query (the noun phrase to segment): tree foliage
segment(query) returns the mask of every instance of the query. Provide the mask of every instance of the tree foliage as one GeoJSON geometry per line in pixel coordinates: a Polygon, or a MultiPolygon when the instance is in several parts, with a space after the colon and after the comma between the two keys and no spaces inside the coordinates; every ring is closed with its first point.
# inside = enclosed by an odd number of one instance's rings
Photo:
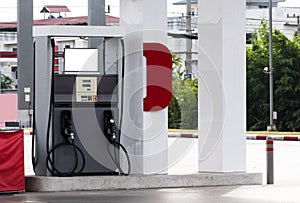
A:
{"type": "Polygon", "coordinates": [[[3,74],[1,74],[1,89],[12,89],[12,84],[13,82],[11,78],[3,74]]]}
{"type": "Polygon", "coordinates": [[[182,59],[178,55],[173,53],[172,55],[173,63],[173,85],[172,89],[173,93],[173,97],[168,109],[169,121],[169,128],[193,129],[197,129],[198,125],[198,79],[194,79],[188,78],[184,79],[184,72],[182,69],[182,59]]]}
{"type": "MultiPolygon", "coordinates": [[[[278,130],[285,131],[296,131],[300,130],[300,64],[300,54],[299,37],[295,36],[293,40],[289,40],[286,36],[276,29],[273,33],[273,64],[274,72],[273,76],[274,86],[274,111],[278,111],[278,119],[275,124],[278,130]]],[[[263,68],[269,66],[269,39],[268,26],[266,22],[262,21],[260,26],[256,33],[256,38],[252,42],[252,46],[247,48],[247,130],[265,130],[269,122],[270,115],[269,108],[269,75],[263,73],[263,68]]]]}

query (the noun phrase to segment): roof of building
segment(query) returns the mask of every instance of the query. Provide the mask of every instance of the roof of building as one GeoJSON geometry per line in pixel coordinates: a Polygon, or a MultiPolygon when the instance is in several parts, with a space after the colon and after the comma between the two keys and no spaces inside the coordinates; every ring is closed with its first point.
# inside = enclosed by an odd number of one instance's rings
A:
{"type": "MultiPolygon", "coordinates": [[[[59,18],[45,19],[39,20],[35,20],[34,23],[35,26],[48,25],[87,25],[88,23],[88,17],[86,16],[80,16],[78,17],[73,17],[59,18]]],[[[0,22],[0,31],[16,31],[17,27],[17,22],[0,22]]],[[[109,25],[114,25],[119,23],[119,18],[117,17],[110,16],[106,15],[106,24],[109,25]]]]}
{"type": "MultiPolygon", "coordinates": [[[[173,5],[185,5],[186,4],[186,0],[183,0],[173,3],[173,5]]],[[[198,0],[191,0],[191,4],[197,4],[198,2],[198,0]]]]}
{"type": "MultiPolygon", "coordinates": [[[[247,3],[267,3],[270,1],[268,0],[246,0],[247,3]]],[[[287,0],[272,0],[273,3],[285,2],[287,0]]]]}
{"type": "MultiPolygon", "coordinates": [[[[268,3],[269,0],[246,0],[247,3],[268,3]]],[[[184,5],[186,4],[186,0],[183,0],[173,3],[175,5],[184,5]]],[[[272,0],[274,4],[275,3],[284,2],[287,0],[272,0]]],[[[198,2],[198,0],[191,0],[191,4],[197,4],[198,2]]]]}
{"type": "Polygon", "coordinates": [[[67,6],[61,5],[45,5],[40,12],[41,13],[55,13],[66,12],[70,12],[69,8],[67,6]]]}

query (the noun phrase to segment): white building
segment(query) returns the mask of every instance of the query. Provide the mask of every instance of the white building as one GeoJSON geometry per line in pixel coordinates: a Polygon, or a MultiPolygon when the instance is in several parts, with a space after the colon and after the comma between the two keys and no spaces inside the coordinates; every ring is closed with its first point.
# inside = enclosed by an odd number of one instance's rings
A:
{"type": "MultiPolygon", "coordinates": [[[[246,0],[246,8],[247,10],[252,9],[264,9],[269,7],[269,0],[246,0]]],[[[278,3],[283,2],[285,2],[285,0],[272,0],[273,7],[278,7],[278,3]]]]}
{"type": "Polygon", "coordinates": [[[14,81],[13,88],[14,89],[16,88],[17,70],[17,54],[16,50],[17,44],[17,36],[16,32],[0,32],[0,69],[1,73],[8,76],[14,81]]]}
{"type": "MultiPolygon", "coordinates": [[[[17,22],[2,22],[0,25],[0,72],[8,76],[14,81],[13,85],[13,89],[17,89],[17,22]]],[[[82,16],[80,17],[53,18],[48,19],[36,20],[34,21],[34,25],[40,26],[45,25],[87,25],[88,20],[88,16],[82,16]]],[[[57,40],[57,45],[56,52],[58,53],[63,50],[66,46],[73,47],[87,47],[87,39],[71,38],[62,38],[57,40]]],[[[113,25],[118,25],[119,21],[119,18],[111,16],[106,16],[106,23],[108,26],[113,25]]],[[[60,56],[58,58],[57,65],[62,65],[60,56]]]]}
{"type": "MultiPolygon", "coordinates": [[[[275,7],[277,8],[273,8],[273,28],[279,30],[284,34],[291,39],[294,35],[297,30],[298,30],[299,24],[297,21],[300,16],[300,8],[291,8],[275,7]]],[[[246,11],[246,32],[249,33],[253,33],[259,26],[262,18],[263,19],[268,20],[269,18],[269,10],[267,9],[250,9],[246,11]]]]}
{"type": "MultiPolygon", "coordinates": [[[[300,17],[300,8],[288,8],[278,7],[278,3],[286,1],[284,0],[273,0],[273,28],[279,30],[288,37],[292,38],[297,30],[300,29],[299,21],[300,17]]],[[[185,60],[186,50],[186,40],[188,39],[186,33],[186,18],[185,16],[186,10],[182,10],[183,15],[175,17],[171,17],[168,19],[169,35],[169,48],[176,53],[185,60]]],[[[251,43],[251,38],[259,26],[262,19],[268,20],[269,17],[268,0],[246,0],[246,33],[247,43],[251,43]]],[[[198,19],[197,15],[198,11],[197,8],[198,0],[191,0],[192,10],[195,13],[192,16],[192,22],[191,26],[193,30],[193,36],[192,61],[193,69],[197,70],[197,49],[198,51],[197,43],[197,35],[198,31],[197,27],[198,23],[198,19]]],[[[186,0],[181,0],[173,4],[175,5],[186,5],[186,0]]]]}
{"type": "MultiPolygon", "coordinates": [[[[177,11],[182,15],[168,18],[168,24],[169,34],[168,45],[170,50],[176,53],[185,60],[186,52],[186,40],[192,38],[192,66],[196,70],[198,58],[197,54],[198,46],[197,38],[198,28],[198,0],[191,0],[192,22],[193,35],[191,36],[186,35],[186,10],[183,6],[178,6],[185,9],[177,11]]],[[[4,74],[11,77],[15,82],[17,78],[17,54],[16,56],[17,41],[16,22],[0,23],[0,71],[4,74]]],[[[283,2],[286,0],[273,0],[273,24],[275,29],[278,29],[291,39],[294,35],[295,31],[299,28],[300,8],[283,8],[277,7],[279,2],[283,2]]],[[[247,43],[251,43],[249,40],[254,32],[259,26],[262,18],[268,20],[268,0],[246,0],[247,11],[246,12],[246,29],[247,43]]],[[[87,17],[70,17],[66,18],[59,18],[39,20],[35,20],[35,25],[64,25],[68,24],[85,25],[87,24],[87,17]]],[[[72,47],[81,45],[85,43],[85,40],[71,39],[60,39],[58,43],[58,51],[61,51],[66,45],[72,47]]],[[[106,20],[108,25],[117,25],[119,21],[116,17],[107,16],[106,20]]],[[[186,0],[182,0],[175,3],[173,5],[186,5],[186,0]]],[[[17,82],[13,85],[17,87],[17,82]]]]}

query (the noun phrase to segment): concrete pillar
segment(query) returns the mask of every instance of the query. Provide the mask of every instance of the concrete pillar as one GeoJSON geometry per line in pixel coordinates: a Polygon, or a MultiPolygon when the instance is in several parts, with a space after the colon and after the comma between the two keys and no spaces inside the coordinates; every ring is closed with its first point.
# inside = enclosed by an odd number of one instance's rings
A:
{"type": "MultiPolygon", "coordinates": [[[[106,24],[105,11],[105,0],[88,0],[88,25],[91,26],[105,26],[106,24]]],[[[98,50],[98,55],[99,67],[100,75],[104,73],[103,61],[104,61],[103,55],[104,56],[103,40],[105,40],[101,37],[90,37],[88,40],[88,47],[91,48],[97,48],[98,50]]]]}
{"type": "Polygon", "coordinates": [[[199,70],[199,172],[240,172],[246,170],[246,150],[245,146],[246,142],[245,136],[246,124],[246,100],[245,49],[245,1],[235,0],[199,0],[199,40],[198,44],[199,70]]]}
{"type": "Polygon", "coordinates": [[[17,0],[17,20],[18,18],[17,25],[18,35],[17,39],[18,45],[17,49],[18,55],[18,98],[19,118],[22,122],[22,125],[25,125],[25,127],[31,126],[31,116],[32,112],[29,110],[32,109],[33,91],[33,39],[32,35],[33,17],[33,0],[17,0]]]}
{"type": "MultiPolygon", "coordinates": [[[[166,107],[165,109],[158,111],[148,112],[144,112],[144,173],[146,174],[167,173],[168,161],[168,116],[168,111],[166,107]]],[[[143,39],[145,43],[149,42],[153,42],[160,43],[167,46],[167,0],[153,0],[151,1],[144,1],[144,16],[143,39]]]]}
{"type": "MultiPolygon", "coordinates": [[[[105,0],[88,0],[88,25],[95,26],[103,26],[106,24],[105,13],[105,0]]],[[[97,48],[102,45],[103,41],[103,38],[97,38],[93,37],[95,38],[89,38],[89,47],[92,48],[97,48]]],[[[100,58],[100,62],[104,59],[100,58]]],[[[98,50],[100,51],[102,52],[102,50],[98,50]]],[[[103,53],[100,53],[101,54],[103,55],[103,53]]]]}
{"type": "Polygon", "coordinates": [[[105,13],[105,0],[88,0],[88,25],[96,25],[101,26],[99,25],[104,25],[106,24],[105,13]]]}
{"type": "Polygon", "coordinates": [[[143,88],[145,81],[143,75],[143,10],[144,0],[122,0],[120,3],[120,23],[121,29],[123,29],[125,33],[124,40],[125,58],[124,77],[124,96],[122,107],[119,107],[123,109],[121,142],[126,148],[129,154],[131,162],[131,174],[144,174],[144,157],[143,155],[144,151],[143,140],[144,136],[143,131],[144,127],[143,120],[143,97],[144,99],[143,88]]]}

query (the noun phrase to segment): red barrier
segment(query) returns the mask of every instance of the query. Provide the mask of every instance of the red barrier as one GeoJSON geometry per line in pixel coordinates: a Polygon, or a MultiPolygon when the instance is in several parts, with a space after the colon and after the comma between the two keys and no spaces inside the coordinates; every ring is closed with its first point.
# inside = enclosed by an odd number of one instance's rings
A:
{"type": "Polygon", "coordinates": [[[25,187],[24,164],[24,147],[23,130],[13,132],[0,132],[0,192],[25,191],[25,187]]]}

